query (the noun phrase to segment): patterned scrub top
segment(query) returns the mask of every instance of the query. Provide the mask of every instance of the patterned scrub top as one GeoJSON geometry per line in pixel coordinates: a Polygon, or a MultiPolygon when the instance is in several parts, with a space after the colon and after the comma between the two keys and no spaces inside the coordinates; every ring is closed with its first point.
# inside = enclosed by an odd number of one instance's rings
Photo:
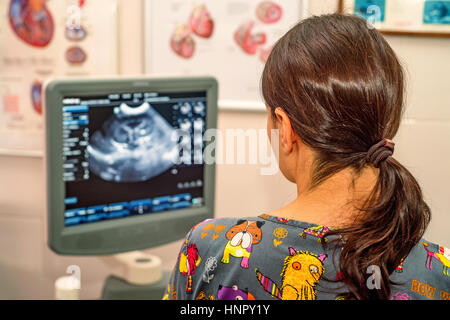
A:
{"type": "MultiPolygon", "coordinates": [[[[329,300],[340,299],[340,293],[346,292],[341,283],[326,280],[339,280],[339,274],[333,262],[333,248],[324,250],[321,242],[327,240],[323,237],[329,229],[324,226],[271,216],[263,214],[258,217],[244,218],[223,218],[206,220],[193,227],[186,237],[171,276],[164,299],[196,300],[268,300],[272,299],[291,300],[329,300]]],[[[411,300],[415,299],[450,300],[450,250],[422,239],[391,275],[391,279],[398,284],[392,287],[390,300],[411,300]]]]}

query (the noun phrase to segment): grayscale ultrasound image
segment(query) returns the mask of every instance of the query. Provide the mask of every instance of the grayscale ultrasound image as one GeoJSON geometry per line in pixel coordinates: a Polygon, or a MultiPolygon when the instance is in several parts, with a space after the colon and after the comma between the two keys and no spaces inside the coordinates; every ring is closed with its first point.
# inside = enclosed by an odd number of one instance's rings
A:
{"type": "Polygon", "coordinates": [[[92,134],[87,148],[90,170],[98,176],[107,181],[124,182],[134,182],[145,181],[164,172],[174,165],[179,152],[176,139],[173,139],[175,129],[157,112],[146,102],[136,107],[131,107],[124,103],[114,109],[114,114],[106,120],[101,128],[92,134]]]}

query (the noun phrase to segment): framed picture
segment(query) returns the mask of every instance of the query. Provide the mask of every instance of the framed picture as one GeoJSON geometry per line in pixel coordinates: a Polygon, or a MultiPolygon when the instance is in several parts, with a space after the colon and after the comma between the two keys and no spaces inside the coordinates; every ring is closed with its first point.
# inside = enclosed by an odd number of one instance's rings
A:
{"type": "Polygon", "coordinates": [[[145,73],[151,75],[163,75],[198,76],[208,75],[216,77],[219,83],[219,108],[245,110],[264,111],[265,107],[260,90],[260,81],[265,62],[275,42],[286,32],[308,14],[308,0],[240,0],[228,1],[206,0],[145,0],[144,10],[145,32],[145,73]]]}
{"type": "Polygon", "coordinates": [[[394,35],[427,36],[432,37],[450,37],[450,0],[357,0],[340,0],[339,5],[339,12],[351,14],[364,18],[383,34],[394,35]]]}
{"type": "Polygon", "coordinates": [[[39,157],[44,155],[44,109],[43,96],[44,84],[49,78],[60,77],[73,77],[117,74],[118,70],[118,0],[79,1],[75,0],[41,1],[22,0],[0,0],[0,7],[0,155],[26,156],[39,157]]]}

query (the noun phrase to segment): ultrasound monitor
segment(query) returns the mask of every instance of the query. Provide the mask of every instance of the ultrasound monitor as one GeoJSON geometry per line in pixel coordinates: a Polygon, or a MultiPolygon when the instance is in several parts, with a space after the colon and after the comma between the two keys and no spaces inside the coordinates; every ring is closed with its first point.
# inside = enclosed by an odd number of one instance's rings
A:
{"type": "Polygon", "coordinates": [[[49,82],[45,90],[47,191],[48,239],[50,248],[60,254],[83,255],[94,255],[109,254],[154,247],[183,238],[194,225],[203,220],[214,216],[214,201],[215,171],[214,164],[206,164],[203,158],[203,151],[210,142],[203,139],[204,131],[217,127],[217,82],[213,77],[191,78],[159,78],[90,80],[57,80],[49,82]]]}

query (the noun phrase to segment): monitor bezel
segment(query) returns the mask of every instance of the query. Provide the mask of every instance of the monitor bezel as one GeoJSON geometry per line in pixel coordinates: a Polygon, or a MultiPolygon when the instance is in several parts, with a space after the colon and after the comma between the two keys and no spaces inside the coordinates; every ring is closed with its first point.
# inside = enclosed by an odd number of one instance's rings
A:
{"type": "Polygon", "coordinates": [[[161,92],[180,92],[207,91],[206,130],[217,127],[217,112],[218,90],[217,80],[212,77],[144,77],[142,78],[125,78],[62,80],[53,80],[47,83],[45,87],[46,164],[48,236],[48,245],[55,253],[70,255],[103,255],[150,248],[182,239],[195,224],[203,220],[214,217],[215,173],[215,164],[205,164],[203,185],[204,195],[204,206],[197,208],[190,208],[153,213],[146,215],[65,227],[64,211],[65,185],[63,178],[63,153],[62,123],[63,114],[62,102],[64,97],[119,93],[134,93],[150,91],[161,92]],[[157,226],[165,226],[169,232],[161,232],[157,226]]]}

